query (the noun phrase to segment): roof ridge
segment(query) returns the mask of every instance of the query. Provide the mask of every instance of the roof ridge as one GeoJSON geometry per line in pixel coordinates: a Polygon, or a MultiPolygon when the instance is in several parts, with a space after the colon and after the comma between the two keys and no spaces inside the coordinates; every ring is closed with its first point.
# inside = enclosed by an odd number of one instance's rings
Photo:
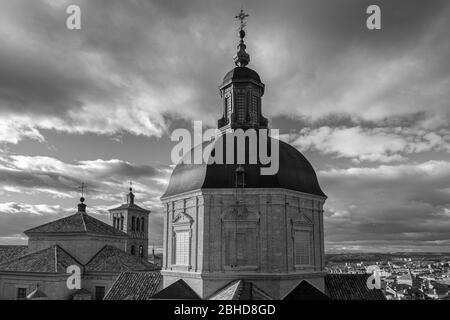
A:
{"type": "Polygon", "coordinates": [[[262,295],[267,299],[272,300],[274,299],[263,290],[259,287],[253,283],[252,284],[252,295],[253,293],[253,292],[258,293],[261,295],[262,295]]]}
{"type": "Polygon", "coordinates": [[[61,251],[67,255],[77,263],[81,266],[84,266],[83,263],[82,263],[70,253],[66,250],[57,244],[55,246],[61,251]]]}
{"type": "Polygon", "coordinates": [[[86,262],[85,266],[87,266],[102,252],[105,248],[109,246],[110,245],[106,245],[102,247],[91,259],[86,262]]]}
{"type": "Polygon", "coordinates": [[[40,234],[94,234],[121,237],[129,237],[128,234],[115,228],[109,224],[86,213],[78,212],[77,213],[52,221],[25,231],[25,235],[40,234]]]}
{"type": "MultiPolygon", "coordinates": [[[[87,214],[84,215],[82,219],[84,224],[86,222],[85,218],[91,219],[91,221],[95,221],[95,223],[98,223],[105,226],[107,228],[114,231],[118,237],[118,235],[129,237],[129,235],[123,231],[115,228],[111,225],[101,220],[87,214]]],[[[91,232],[86,230],[86,232],[89,233],[91,232]]],[[[87,226],[86,223],[85,226],[87,226]]]]}
{"type": "Polygon", "coordinates": [[[112,208],[108,209],[108,211],[113,211],[123,209],[125,208],[130,209],[135,209],[135,210],[144,212],[151,213],[152,211],[148,209],[146,209],[134,203],[133,204],[127,203],[126,203],[118,206],[116,206],[112,208]]]}
{"type": "Polygon", "coordinates": [[[233,295],[232,301],[233,300],[239,300],[244,290],[244,281],[241,279],[240,278],[237,282],[237,287],[233,295]]]}
{"type": "Polygon", "coordinates": [[[57,265],[58,259],[58,250],[61,251],[67,255],[73,260],[81,266],[83,267],[84,265],[76,258],[69,252],[59,245],[57,244],[56,244],[51,247],[50,248],[54,247],[55,251],[55,271],[58,272],[58,263],[57,265]]]}
{"type": "Polygon", "coordinates": [[[84,214],[88,215],[86,214],[88,213],[79,212],[77,213],[81,214],[81,218],[85,232],[88,232],[87,229],[86,223],[84,218],[84,214]]]}
{"type": "Polygon", "coordinates": [[[55,244],[44,249],[21,256],[15,259],[7,261],[0,265],[0,270],[10,270],[8,271],[19,269],[23,266],[26,266],[24,270],[27,269],[40,269],[45,268],[46,271],[29,271],[32,272],[38,272],[55,273],[57,274],[61,272],[65,273],[65,270],[58,270],[59,261],[62,261],[62,266],[64,266],[64,262],[66,261],[71,264],[76,264],[83,268],[83,264],[81,263],[69,253],[58,245],[55,244]],[[60,254],[63,254],[63,256],[59,257],[60,254]],[[50,261],[53,257],[54,261],[50,261]],[[40,262],[37,265],[36,262],[40,262]]]}
{"type": "Polygon", "coordinates": [[[55,273],[59,272],[58,271],[57,265],[58,265],[57,249],[57,245],[55,245],[54,248],[54,261],[55,273]]]}

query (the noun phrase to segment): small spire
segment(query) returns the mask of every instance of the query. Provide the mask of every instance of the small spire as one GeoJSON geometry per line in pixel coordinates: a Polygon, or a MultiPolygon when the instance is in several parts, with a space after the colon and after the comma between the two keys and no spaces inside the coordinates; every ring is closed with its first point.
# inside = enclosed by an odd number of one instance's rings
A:
{"type": "Polygon", "coordinates": [[[249,64],[250,60],[250,55],[244,50],[246,50],[246,46],[244,42],[244,39],[246,35],[244,28],[246,27],[246,24],[245,19],[250,16],[249,15],[245,13],[243,9],[241,9],[240,13],[235,18],[239,20],[240,20],[240,28],[239,33],[240,41],[237,47],[238,51],[234,57],[233,56],[234,63],[235,61],[236,66],[243,67],[244,67],[249,64]]]}
{"type": "Polygon", "coordinates": [[[129,192],[127,196],[127,204],[134,204],[134,200],[135,196],[132,191],[133,191],[132,186],[132,181],[129,181],[130,185],[129,192]]]}
{"type": "Polygon", "coordinates": [[[78,205],[78,212],[85,213],[86,211],[86,207],[87,207],[85,203],[84,205],[85,198],[83,197],[80,198],[80,203],[78,205]]]}
{"type": "Polygon", "coordinates": [[[86,192],[87,188],[87,186],[83,181],[82,184],[79,188],[81,195],[80,199],[80,203],[78,205],[78,212],[85,213],[86,211],[86,204],[84,204],[85,200],[84,196],[86,192]]]}

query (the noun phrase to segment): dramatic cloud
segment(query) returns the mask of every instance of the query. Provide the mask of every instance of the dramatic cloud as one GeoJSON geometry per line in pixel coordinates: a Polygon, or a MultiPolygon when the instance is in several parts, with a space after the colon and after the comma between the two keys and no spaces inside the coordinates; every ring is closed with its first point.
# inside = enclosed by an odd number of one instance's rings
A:
{"type": "MultiPolygon", "coordinates": [[[[234,67],[232,59],[237,43],[237,25],[233,18],[242,5],[242,1],[74,0],[0,0],[0,196],[0,243],[24,242],[22,231],[32,226],[73,212],[78,196],[76,189],[82,182],[88,183],[88,208],[99,218],[107,220],[107,209],[121,201],[130,179],[141,203],[152,210],[150,237],[155,243],[161,243],[162,222],[160,198],[170,174],[170,131],[194,120],[203,120],[206,125],[214,126],[222,111],[217,88],[225,74],[234,67]],[[78,4],[82,11],[82,30],[69,32],[66,27],[66,9],[69,4],[78,4]]],[[[262,107],[273,128],[280,128],[284,138],[304,153],[319,172],[320,183],[328,195],[326,225],[327,250],[403,250],[449,248],[449,189],[448,156],[450,152],[450,41],[450,4],[447,0],[377,1],[382,11],[382,30],[370,31],[366,28],[366,8],[373,3],[368,0],[325,1],[321,0],[245,0],[245,9],[250,13],[246,41],[252,61],[249,66],[258,72],[267,87],[262,107]]]]}
{"type": "Polygon", "coordinates": [[[442,151],[450,153],[450,130],[444,129],[437,132],[431,132],[421,129],[414,129],[398,127],[386,128],[339,127],[332,128],[327,126],[314,129],[306,128],[301,130],[299,134],[292,134],[289,139],[293,145],[302,150],[314,149],[324,154],[329,154],[339,157],[349,158],[358,161],[369,161],[390,162],[404,160],[403,154],[420,153],[431,151],[442,151]]]}
{"type": "Polygon", "coordinates": [[[167,170],[162,170],[146,165],[136,165],[120,160],[111,160],[79,161],[73,164],[63,162],[54,158],[37,156],[14,156],[0,157],[0,174],[1,180],[0,185],[14,192],[11,188],[20,187],[18,191],[25,190],[32,192],[46,192],[56,196],[69,198],[74,196],[78,186],[83,182],[87,183],[91,195],[95,198],[102,198],[111,199],[115,196],[111,192],[118,192],[121,187],[124,191],[124,185],[131,179],[136,179],[135,185],[141,187],[146,196],[150,195],[155,196],[164,186],[164,182],[167,178],[167,170]]]}
{"type": "Polygon", "coordinates": [[[128,179],[135,179],[133,183],[137,200],[152,210],[149,230],[151,243],[159,246],[162,241],[162,218],[159,197],[167,183],[168,175],[168,168],[156,168],[145,165],[136,165],[118,160],[109,160],[81,161],[71,164],[48,157],[10,156],[0,158],[0,192],[31,197],[37,194],[43,195],[49,198],[66,199],[66,206],[41,204],[31,204],[12,202],[0,203],[0,234],[7,244],[15,241],[22,244],[25,240],[22,232],[27,229],[74,213],[76,209],[74,202],[78,193],[77,188],[83,181],[88,183],[88,212],[105,222],[109,222],[108,209],[116,204],[124,201],[123,196],[128,179]]]}
{"type": "MultiPolygon", "coordinates": [[[[217,89],[222,75],[232,68],[232,58],[237,40],[232,19],[240,3],[193,1],[175,1],[170,4],[160,1],[120,1],[116,0],[74,1],[82,8],[82,30],[69,32],[65,26],[67,1],[2,1],[0,17],[0,120],[0,142],[15,143],[26,138],[45,140],[40,130],[54,130],[80,134],[90,132],[107,136],[127,132],[135,135],[160,136],[168,130],[171,120],[176,118],[203,120],[211,124],[218,117],[220,104],[217,89]]],[[[292,1],[274,4],[268,1],[250,2],[246,4],[251,13],[248,31],[248,48],[253,60],[252,67],[258,70],[268,86],[265,109],[269,115],[317,120],[332,114],[346,114],[356,120],[383,121],[393,116],[408,117],[413,114],[425,113],[421,126],[435,128],[448,124],[449,114],[449,43],[449,5],[444,1],[428,1],[426,7],[419,1],[398,2],[382,1],[383,29],[379,32],[371,32],[365,28],[367,1],[348,0],[344,3],[332,4],[327,1],[292,1]]]]}
{"type": "Polygon", "coordinates": [[[344,250],[350,245],[356,246],[360,251],[366,246],[374,245],[378,242],[388,242],[408,250],[406,243],[411,243],[415,241],[418,245],[424,245],[434,241],[436,245],[440,240],[448,245],[434,249],[444,251],[450,249],[448,231],[450,227],[449,217],[450,211],[450,161],[429,161],[425,163],[390,166],[385,165],[372,168],[354,168],[337,170],[321,171],[319,175],[323,185],[327,186],[328,200],[325,220],[326,224],[326,238],[331,250],[344,250]],[[347,242],[347,246],[342,245],[347,242]]]}

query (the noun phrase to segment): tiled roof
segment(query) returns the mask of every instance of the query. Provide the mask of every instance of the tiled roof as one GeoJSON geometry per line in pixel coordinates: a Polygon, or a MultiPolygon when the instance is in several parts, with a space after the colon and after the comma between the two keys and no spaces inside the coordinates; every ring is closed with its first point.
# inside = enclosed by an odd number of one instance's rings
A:
{"type": "Polygon", "coordinates": [[[368,274],[327,274],[325,278],[326,289],[331,300],[387,300],[381,289],[368,289],[367,284],[368,274]]]}
{"type": "Polygon", "coordinates": [[[272,298],[265,293],[255,285],[250,282],[242,280],[239,280],[232,282],[212,295],[208,300],[272,300],[272,298]]]}
{"type": "Polygon", "coordinates": [[[88,290],[84,288],[82,288],[77,290],[72,294],[75,295],[92,295],[92,293],[88,290]]]}
{"type": "Polygon", "coordinates": [[[242,282],[243,281],[240,280],[232,282],[225,287],[221,289],[210,297],[209,300],[237,300],[238,297],[242,288],[242,282]]]}
{"type": "Polygon", "coordinates": [[[128,237],[125,233],[105,223],[82,212],[75,213],[76,214],[57,220],[51,222],[28,230],[24,232],[27,235],[39,233],[86,233],[102,235],[108,235],[128,237]]]}
{"type": "Polygon", "coordinates": [[[159,290],[162,283],[162,275],[158,272],[125,272],[121,273],[105,296],[104,300],[148,300],[159,290]]]}
{"type": "Polygon", "coordinates": [[[396,279],[401,280],[412,280],[412,277],[410,273],[406,273],[408,274],[405,274],[401,276],[400,276],[396,279]]]}
{"type": "Polygon", "coordinates": [[[6,262],[11,260],[16,259],[26,254],[28,247],[26,246],[14,246],[10,245],[8,246],[0,246],[0,264],[2,264],[6,262]]]}
{"type": "Polygon", "coordinates": [[[179,280],[152,296],[152,299],[157,299],[178,300],[200,300],[200,298],[191,287],[182,280],[179,280]]]}
{"type": "Polygon", "coordinates": [[[38,273],[66,273],[67,266],[74,265],[83,266],[79,262],[63,249],[57,245],[55,245],[46,249],[29,254],[7,262],[0,265],[0,270],[3,271],[27,272],[38,273]]]}
{"type": "Polygon", "coordinates": [[[135,204],[126,203],[128,204],[123,204],[118,207],[110,209],[108,210],[111,211],[121,210],[130,209],[140,211],[148,213],[151,211],[149,210],[147,210],[135,204]]]}
{"type": "Polygon", "coordinates": [[[152,264],[144,260],[139,259],[136,257],[118,248],[111,246],[105,246],[87,263],[85,267],[85,271],[92,272],[111,272],[116,273],[130,271],[148,271],[159,270],[159,268],[152,264]]]}
{"type": "Polygon", "coordinates": [[[294,288],[284,299],[285,300],[329,300],[330,298],[324,293],[312,285],[307,281],[303,280],[304,281],[301,281],[299,285],[294,288]]]}
{"type": "Polygon", "coordinates": [[[27,299],[46,299],[48,298],[46,294],[37,288],[35,290],[30,293],[27,297],[27,299]]]}

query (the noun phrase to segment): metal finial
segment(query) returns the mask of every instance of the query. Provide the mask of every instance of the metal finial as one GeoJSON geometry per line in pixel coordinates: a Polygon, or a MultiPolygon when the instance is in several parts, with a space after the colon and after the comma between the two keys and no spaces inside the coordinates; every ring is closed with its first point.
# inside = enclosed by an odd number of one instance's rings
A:
{"type": "Polygon", "coordinates": [[[240,28],[239,32],[240,42],[237,48],[238,48],[238,52],[236,54],[233,58],[234,62],[235,62],[236,66],[243,67],[245,67],[250,62],[250,58],[249,54],[244,50],[246,50],[246,46],[244,42],[244,39],[246,35],[244,29],[246,26],[246,18],[249,17],[249,14],[245,13],[243,9],[244,8],[242,8],[239,14],[235,18],[239,20],[240,20],[240,28]]]}
{"type": "Polygon", "coordinates": [[[78,187],[78,189],[80,193],[80,201],[83,203],[85,201],[85,197],[87,190],[87,186],[83,181],[81,185],[81,186],[78,187]]]}
{"type": "Polygon", "coordinates": [[[132,191],[133,191],[132,186],[133,182],[130,180],[129,182],[130,186],[129,191],[130,191],[127,195],[127,203],[130,204],[134,204],[134,197],[135,197],[132,191]]]}
{"type": "Polygon", "coordinates": [[[78,212],[85,213],[86,211],[86,204],[84,204],[85,200],[84,196],[85,196],[87,189],[87,185],[83,182],[82,182],[81,186],[78,187],[79,191],[81,195],[80,199],[80,203],[78,205],[78,212]]]}

